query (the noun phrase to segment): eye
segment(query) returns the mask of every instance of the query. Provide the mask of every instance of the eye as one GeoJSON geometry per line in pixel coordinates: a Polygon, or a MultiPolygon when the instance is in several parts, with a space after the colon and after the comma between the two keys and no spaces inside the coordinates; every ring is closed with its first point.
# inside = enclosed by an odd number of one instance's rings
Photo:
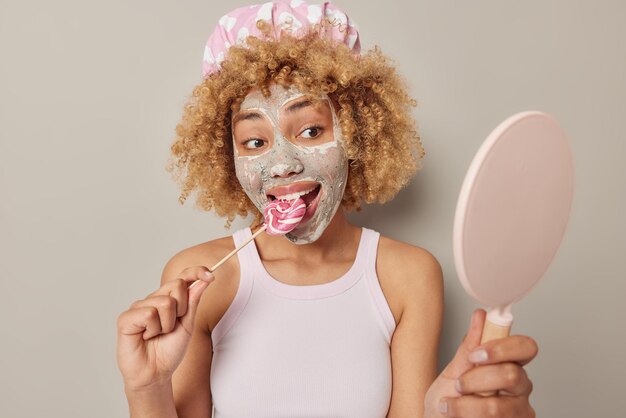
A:
{"type": "Polygon", "coordinates": [[[250,150],[253,150],[261,148],[265,145],[265,141],[261,139],[257,138],[252,138],[243,142],[243,147],[250,150]]]}
{"type": "Polygon", "coordinates": [[[321,135],[323,128],[319,126],[313,126],[303,130],[300,135],[300,136],[304,138],[311,139],[315,138],[321,135]]]}

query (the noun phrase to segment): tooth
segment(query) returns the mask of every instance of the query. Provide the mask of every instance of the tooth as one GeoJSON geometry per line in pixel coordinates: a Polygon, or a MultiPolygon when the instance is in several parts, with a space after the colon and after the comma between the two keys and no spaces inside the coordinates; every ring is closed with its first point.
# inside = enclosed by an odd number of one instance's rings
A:
{"type": "Polygon", "coordinates": [[[312,188],[298,192],[293,193],[285,195],[277,196],[276,195],[276,199],[283,200],[294,200],[299,197],[309,193],[315,189],[315,187],[312,187],[312,188]]]}

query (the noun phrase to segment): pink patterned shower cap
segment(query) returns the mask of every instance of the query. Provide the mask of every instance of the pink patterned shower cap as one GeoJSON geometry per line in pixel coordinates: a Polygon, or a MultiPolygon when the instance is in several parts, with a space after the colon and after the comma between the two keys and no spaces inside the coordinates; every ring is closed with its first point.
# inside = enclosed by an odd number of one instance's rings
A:
{"type": "Polygon", "coordinates": [[[221,17],[218,24],[206,43],[203,61],[203,76],[206,77],[220,70],[222,62],[228,49],[233,45],[245,45],[246,37],[253,36],[263,39],[265,35],[257,26],[257,22],[264,21],[273,29],[273,37],[278,40],[283,33],[298,37],[306,34],[312,29],[318,28],[321,36],[346,45],[357,55],[360,51],[360,43],[358,31],[354,22],[350,20],[346,14],[329,2],[315,5],[309,5],[301,0],[276,0],[271,2],[238,8],[221,17]]]}

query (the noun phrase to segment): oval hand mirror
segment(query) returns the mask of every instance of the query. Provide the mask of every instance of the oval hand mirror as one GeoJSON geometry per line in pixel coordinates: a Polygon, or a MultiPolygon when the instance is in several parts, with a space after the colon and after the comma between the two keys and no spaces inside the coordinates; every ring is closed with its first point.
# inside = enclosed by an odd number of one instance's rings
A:
{"type": "Polygon", "coordinates": [[[565,132],[549,114],[533,111],[516,114],[505,120],[485,140],[471,163],[460,193],[454,221],[453,250],[457,272],[464,289],[476,300],[490,308],[483,332],[482,342],[508,335],[512,322],[511,305],[526,295],[545,273],[557,251],[567,226],[573,195],[573,163],[571,150],[565,132]]]}

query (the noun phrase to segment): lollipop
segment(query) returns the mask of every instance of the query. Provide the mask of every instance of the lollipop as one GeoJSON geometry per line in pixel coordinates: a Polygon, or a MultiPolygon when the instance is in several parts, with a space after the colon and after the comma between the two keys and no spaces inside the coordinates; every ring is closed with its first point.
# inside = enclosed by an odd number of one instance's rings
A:
{"type": "Polygon", "coordinates": [[[292,201],[280,200],[275,200],[268,204],[264,211],[265,224],[266,232],[271,235],[283,235],[291,231],[296,228],[302,219],[306,211],[306,205],[300,197],[292,201]]]}
{"type": "Polygon", "coordinates": [[[289,201],[285,200],[275,200],[269,203],[264,211],[264,217],[265,221],[264,225],[255,232],[248,240],[232,251],[221,260],[208,270],[212,272],[214,271],[262,232],[265,231],[271,235],[284,235],[296,228],[301,221],[306,211],[306,205],[301,198],[289,201]]]}

